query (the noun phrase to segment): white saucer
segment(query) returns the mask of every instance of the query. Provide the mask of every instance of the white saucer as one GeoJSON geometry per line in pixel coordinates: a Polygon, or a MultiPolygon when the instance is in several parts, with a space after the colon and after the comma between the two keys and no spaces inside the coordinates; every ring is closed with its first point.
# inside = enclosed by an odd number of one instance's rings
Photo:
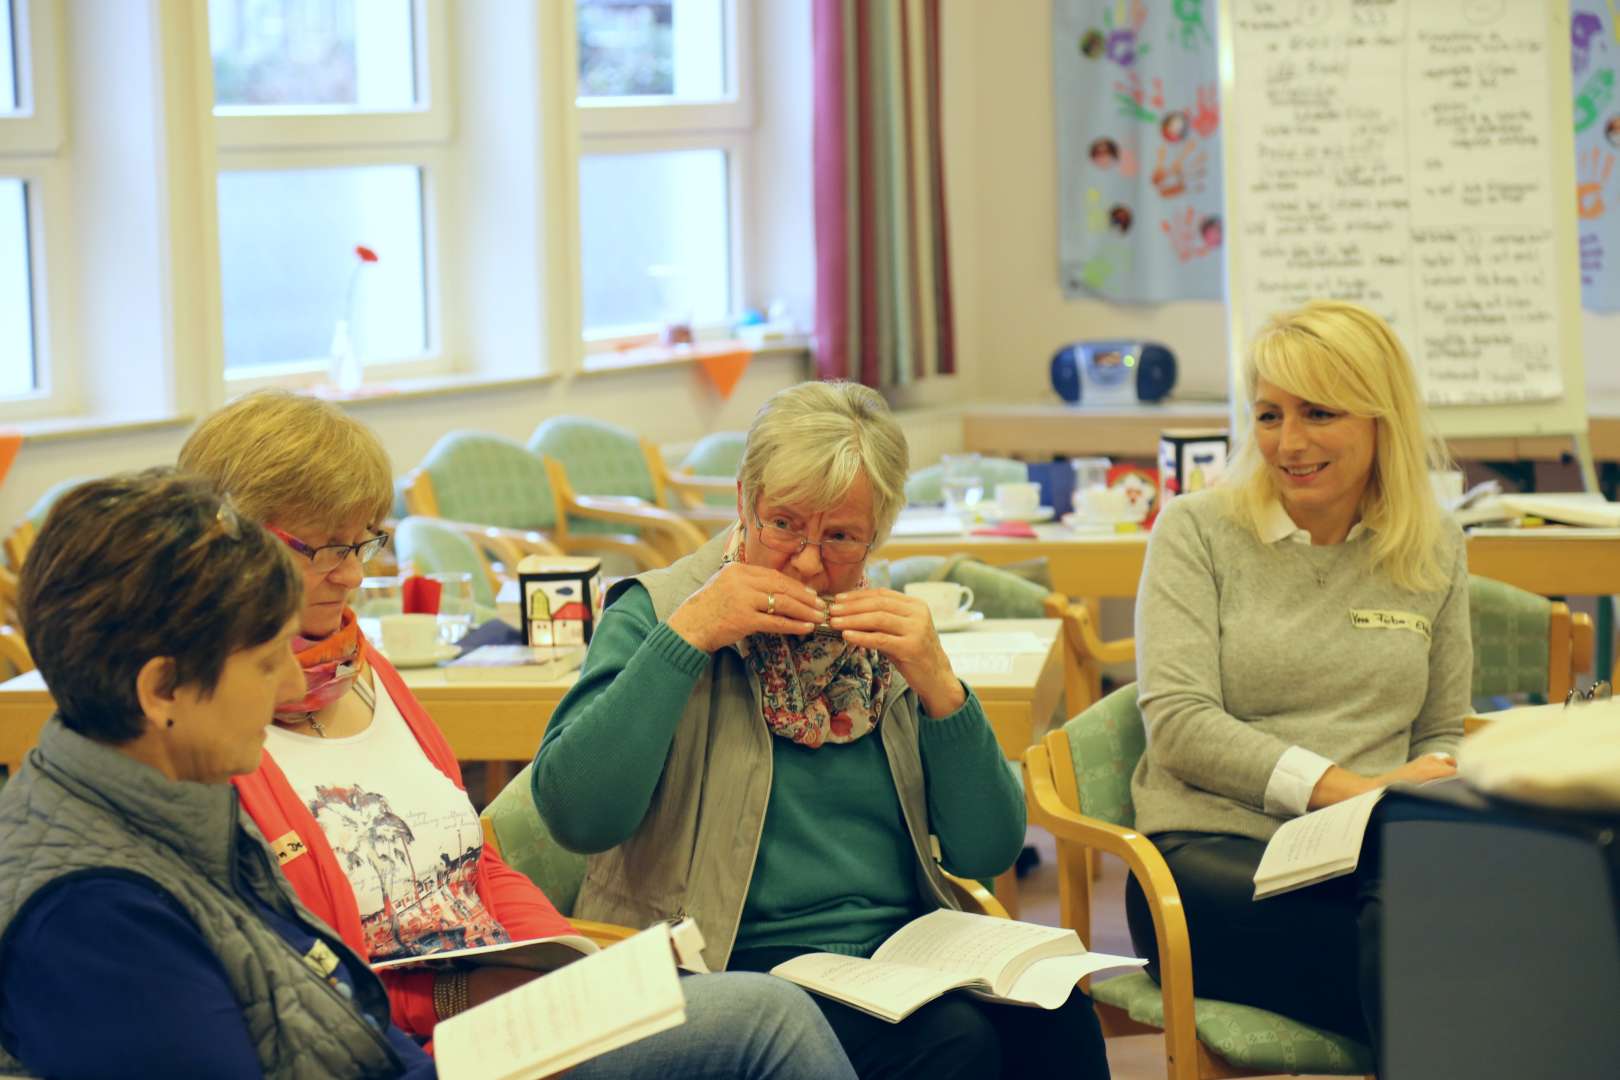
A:
{"type": "Polygon", "coordinates": [[[428,667],[456,657],[460,651],[458,646],[450,644],[439,644],[431,654],[410,657],[393,655],[379,646],[379,651],[395,668],[403,669],[428,667]]]}
{"type": "Polygon", "coordinates": [[[1078,533],[1110,533],[1133,530],[1139,526],[1146,516],[1131,515],[1101,520],[1084,517],[1077,513],[1068,513],[1061,518],[1062,524],[1078,533]]]}
{"type": "Polygon", "coordinates": [[[979,611],[967,611],[961,613],[956,617],[947,622],[935,622],[935,632],[943,633],[963,630],[985,619],[985,614],[979,611]]]}
{"type": "Polygon", "coordinates": [[[1029,511],[1012,511],[1004,510],[992,503],[984,510],[991,520],[999,522],[1012,522],[1039,523],[1052,520],[1054,516],[1054,509],[1050,506],[1041,506],[1029,511]]]}

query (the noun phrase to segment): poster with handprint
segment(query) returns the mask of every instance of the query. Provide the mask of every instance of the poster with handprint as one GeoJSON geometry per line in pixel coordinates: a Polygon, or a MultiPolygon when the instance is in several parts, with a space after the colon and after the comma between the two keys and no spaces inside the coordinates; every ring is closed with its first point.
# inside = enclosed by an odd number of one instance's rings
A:
{"type": "Polygon", "coordinates": [[[1620,64],[1620,0],[1575,0],[1571,5],[1571,60],[1576,158],[1576,197],[1583,307],[1594,312],[1620,312],[1620,192],[1615,189],[1615,159],[1620,153],[1620,96],[1615,93],[1616,69],[1620,64]]]}
{"type": "Polygon", "coordinates": [[[1053,0],[1053,38],[1059,180],[1061,284],[1066,297],[1149,303],[1187,299],[1221,299],[1223,222],[1215,0],[1053,0]]]}

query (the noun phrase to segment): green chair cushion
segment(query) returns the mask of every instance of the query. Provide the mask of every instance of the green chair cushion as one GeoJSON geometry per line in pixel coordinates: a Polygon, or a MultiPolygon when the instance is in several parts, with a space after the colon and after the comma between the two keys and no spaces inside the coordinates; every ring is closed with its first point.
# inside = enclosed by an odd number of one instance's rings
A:
{"type": "MultiPolygon", "coordinates": [[[[1372,1072],[1375,1066],[1369,1048],[1351,1039],[1258,1008],[1205,998],[1195,998],[1196,1027],[1200,1042],[1231,1064],[1281,1074],[1363,1075],[1372,1072]]],[[[1126,1011],[1135,1021],[1162,1029],[1165,1020],[1161,989],[1146,973],[1139,972],[1092,983],[1090,994],[1096,1000],[1126,1011]]]]}
{"type": "Polygon", "coordinates": [[[531,791],[531,765],[524,767],[503,789],[483,812],[494,828],[502,858],[509,866],[530,878],[564,916],[572,914],[585,873],[586,857],[563,849],[554,841],[535,807],[531,791]]]}
{"type": "Polygon", "coordinates": [[[947,559],[941,556],[913,556],[888,563],[889,587],[903,591],[905,584],[936,580],[948,580],[972,589],[974,594],[974,608],[990,618],[1045,618],[1044,602],[1049,589],[1005,568],[991,566],[972,559],[947,559]]]}
{"type": "Polygon", "coordinates": [[[1472,696],[1478,698],[1501,694],[1545,694],[1548,688],[1550,600],[1492,579],[1469,575],[1470,618],[1474,656],[1472,696]]]}
{"type": "MultiPolygon", "coordinates": [[[[584,417],[560,416],[545,420],[535,428],[527,443],[528,451],[537,456],[552,456],[564,466],[571,486],[578,495],[631,496],[652,503],[654,498],[653,481],[638,440],[632,432],[616,425],[584,417]]],[[[570,530],[583,533],[624,533],[638,530],[611,523],[570,518],[570,530]]]]}
{"type": "Polygon", "coordinates": [[[1082,811],[1087,815],[1123,827],[1134,827],[1134,805],[1131,793],[1131,777],[1146,746],[1145,730],[1137,704],[1138,684],[1131,683],[1113,691],[1070,720],[1064,727],[1076,773],[1082,811]]]}
{"type": "Polygon", "coordinates": [[[495,600],[484,566],[473,543],[461,532],[438,519],[411,515],[403,519],[397,527],[393,542],[400,565],[413,564],[419,573],[454,572],[469,572],[472,576],[475,603],[485,608],[494,608],[495,600]]]}
{"type": "MultiPolygon", "coordinates": [[[[993,499],[996,484],[1029,481],[1028,467],[1022,462],[1010,459],[989,457],[981,459],[978,473],[983,486],[983,498],[993,499]]],[[[942,465],[936,464],[917,470],[911,474],[905,486],[905,496],[909,504],[938,504],[944,502],[941,479],[942,465]]]]}
{"type": "Polygon", "coordinates": [[[468,431],[451,431],[438,440],[421,462],[431,479],[440,514],[448,519],[519,529],[550,529],[555,523],[555,506],[542,461],[515,441],[496,434],[468,431]]]}
{"type": "MultiPolygon", "coordinates": [[[[722,431],[705,436],[696,443],[679,464],[679,470],[698,476],[734,478],[738,476],[746,444],[746,432],[722,431]]],[[[705,505],[729,507],[735,504],[735,495],[731,493],[704,495],[705,505]]]]}

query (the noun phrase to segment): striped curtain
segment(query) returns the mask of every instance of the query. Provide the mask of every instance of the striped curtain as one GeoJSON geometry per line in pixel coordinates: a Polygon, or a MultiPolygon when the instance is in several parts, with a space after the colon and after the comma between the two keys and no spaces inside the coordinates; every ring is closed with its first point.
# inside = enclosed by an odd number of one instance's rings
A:
{"type": "Polygon", "coordinates": [[[817,273],[816,369],[823,379],[846,378],[875,387],[901,385],[929,375],[954,373],[955,361],[940,114],[940,0],[813,0],[814,132],[814,194],[817,273]]]}

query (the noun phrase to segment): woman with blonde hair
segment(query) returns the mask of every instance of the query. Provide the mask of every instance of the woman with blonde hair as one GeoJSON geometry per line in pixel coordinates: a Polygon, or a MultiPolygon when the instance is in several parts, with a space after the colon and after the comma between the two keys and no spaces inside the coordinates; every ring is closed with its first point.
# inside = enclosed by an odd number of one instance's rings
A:
{"type": "MultiPolygon", "coordinates": [[[[1377,1045],[1377,859],[1364,855],[1359,873],[1255,903],[1252,877],[1267,840],[1284,820],[1398,780],[1419,781],[1450,775],[1469,700],[1472,666],[1465,550],[1460,530],[1442,516],[1427,476],[1445,457],[1429,426],[1410,359],[1382,319],[1356,304],[1320,301],[1274,317],[1255,339],[1243,368],[1252,429],[1221,486],[1172,500],[1155,524],[1137,602],[1139,698],[1149,742],[1131,783],[1138,827],[1162,850],[1180,888],[1193,947],[1194,979],[1200,996],[1257,1005],[1377,1045]]],[[[1139,955],[1156,958],[1151,917],[1134,879],[1127,888],[1127,915],[1139,955]]]]}
{"type": "MultiPolygon", "coordinates": [[[[234,779],[244,810],[281,854],[281,868],[305,904],[371,962],[572,932],[570,926],[538,888],[483,844],[479,819],[464,790],[458,763],[442,733],[390,664],[363,638],[349,601],[363,578],[363,564],[388,541],[380,527],[393,499],[388,457],[374,434],[333,404],[281,391],[246,395],[203,421],[181,450],[180,466],[207,477],[293,552],[304,581],[294,649],[302,674],[301,693],[278,704],[258,769],[234,779]]],[[[663,1076],[810,1078],[849,1076],[849,1064],[805,993],[759,975],[685,977],[687,1023],[575,1067],[575,1078],[663,1076]]],[[[408,1034],[427,1040],[438,1021],[534,978],[534,972],[485,965],[467,971],[389,970],[383,973],[395,1023],[408,1034]]]]}
{"type": "MultiPolygon", "coordinates": [[[[560,844],[591,854],[578,902],[580,917],[639,924],[684,913],[703,929],[709,967],[762,971],[810,951],[868,957],[889,934],[927,910],[955,906],[940,868],[969,877],[990,877],[1010,867],[1023,844],[1024,800],[974,693],[956,676],[920,599],[867,586],[865,560],[888,533],[901,507],[909,457],[903,433],[876,391],[846,383],[803,383],[775,394],[760,408],[749,431],[738,483],[738,524],[677,564],[615,584],[578,681],[552,719],[532,773],[536,803],[560,844]]],[[[893,1025],[824,996],[816,998],[860,1077],[986,1078],[1061,1075],[1094,1079],[1109,1075],[1099,1029],[1088,1000],[1078,992],[1057,1012],[981,1003],[963,994],[947,994],[893,1025]]]]}

